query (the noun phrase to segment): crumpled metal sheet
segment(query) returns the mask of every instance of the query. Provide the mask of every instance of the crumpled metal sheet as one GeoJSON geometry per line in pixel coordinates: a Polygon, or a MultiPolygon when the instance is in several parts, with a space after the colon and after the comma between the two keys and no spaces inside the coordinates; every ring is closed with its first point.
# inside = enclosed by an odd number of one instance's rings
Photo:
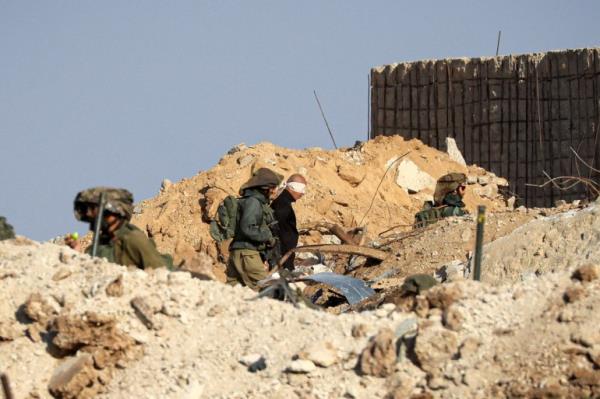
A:
{"type": "Polygon", "coordinates": [[[324,272],[298,279],[301,280],[308,280],[328,285],[334,287],[341,294],[345,297],[350,305],[357,303],[375,294],[375,291],[371,288],[362,280],[330,272],[324,272]]]}

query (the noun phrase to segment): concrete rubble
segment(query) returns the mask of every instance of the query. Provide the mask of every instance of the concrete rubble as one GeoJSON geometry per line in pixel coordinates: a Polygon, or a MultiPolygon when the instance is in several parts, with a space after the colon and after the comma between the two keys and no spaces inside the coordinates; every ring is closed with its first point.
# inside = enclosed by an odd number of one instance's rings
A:
{"type": "MultiPolygon", "coordinates": [[[[174,271],[129,269],[50,243],[38,243],[20,238],[0,242],[0,362],[18,398],[260,398],[561,397],[600,397],[600,315],[596,308],[600,300],[599,231],[600,203],[564,203],[559,208],[514,210],[496,191],[506,181],[475,166],[462,166],[416,140],[407,142],[398,138],[381,138],[354,148],[335,152],[312,149],[301,151],[283,149],[267,144],[236,147],[212,170],[181,182],[165,184],[157,197],[138,204],[137,222],[156,238],[162,249],[173,250],[182,267],[174,271]],[[297,285],[307,296],[331,301],[321,311],[261,297],[247,288],[224,286],[216,252],[205,237],[203,217],[211,212],[222,196],[215,187],[233,191],[260,162],[273,161],[280,172],[308,171],[313,192],[297,204],[300,225],[322,219],[350,228],[357,224],[387,168],[397,171],[393,158],[410,151],[409,161],[434,180],[454,167],[469,177],[467,205],[488,204],[482,282],[471,281],[470,259],[475,236],[473,217],[449,218],[416,232],[399,225],[412,223],[412,215],[423,201],[414,197],[432,189],[425,186],[412,195],[397,185],[394,172],[385,177],[373,209],[366,243],[380,242],[380,250],[390,254],[384,261],[373,264],[358,263],[346,272],[349,256],[299,256],[297,261],[308,262],[303,270],[331,270],[370,282],[377,294],[356,306],[330,300],[336,297],[321,286],[297,285]],[[438,284],[415,295],[399,290],[406,276],[418,273],[437,277],[438,284]]],[[[302,243],[320,243],[330,233],[306,230],[302,243]]]]}

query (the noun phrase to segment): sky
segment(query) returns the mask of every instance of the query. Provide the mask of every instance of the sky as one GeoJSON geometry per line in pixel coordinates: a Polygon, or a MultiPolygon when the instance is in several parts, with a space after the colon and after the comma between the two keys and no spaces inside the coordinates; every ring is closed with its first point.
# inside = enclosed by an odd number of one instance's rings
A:
{"type": "Polygon", "coordinates": [[[467,56],[494,56],[498,29],[502,31],[500,54],[600,46],[600,1],[586,1],[386,1],[324,0],[182,1],[0,1],[0,210],[19,234],[41,241],[74,231],[86,232],[87,226],[75,220],[71,209],[76,192],[97,185],[127,187],[139,201],[156,195],[164,178],[177,181],[212,167],[228,149],[241,142],[249,145],[265,141],[292,148],[333,147],[312,92],[316,90],[339,146],[350,146],[357,140],[366,140],[368,128],[368,75],[371,67],[396,62],[467,56]]]}

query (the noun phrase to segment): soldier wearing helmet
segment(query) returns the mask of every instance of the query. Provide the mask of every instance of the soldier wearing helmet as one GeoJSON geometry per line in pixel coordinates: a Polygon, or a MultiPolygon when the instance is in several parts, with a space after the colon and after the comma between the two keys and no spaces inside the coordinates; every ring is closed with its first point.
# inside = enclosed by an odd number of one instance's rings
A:
{"type": "MultiPolygon", "coordinates": [[[[100,223],[100,235],[98,251],[98,255],[112,262],[127,266],[135,266],[142,269],[167,266],[167,260],[157,250],[153,241],[146,236],[144,232],[129,222],[133,213],[133,196],[128,190],[108,187],[94,187],[78,193],[74,201],[74,213],[77,220],[89,223],[91,231],[99,212],[100,195],[104,192],[106,201],[102,219],[100,223]]],[[[67,238],[65,243],[74,249],[80,250],[80,243],[76,240],[67,238]]]]}
{"type": "Polygon", "coordinates": [[[275,194],[278,186],[284,177],[266,168],[259,168],[252,176],[240,189],[241,197],[238,201],[238,220],[236,224],[236,230],[230,248],[230,254],[226,271],[227,283],[231,285],[241,284],[257,290],[257,282],[267,277],[267,267],[265,263],[265,255],[268,250],[279,244],[271,229],[276,223],[272,210],[269,205],[270,201],[275,194]]]}
{"type": "Polygon", "coordinates": [[[462,173],[449,173],[439,178],[436,185],[436,189],[434,195],[435,206],[443,207],[442,212],[442,217],[457,216],[462,216],[466,214],[463,198],[466,190],[466,175],[462,173]]]}
{"type": "Polygon", "coordinates": [[[466,191],[466,175],[462,173],[449,173],[439,178],[437,182],[434,194],[434,202],[426,201],[421,211],[416,213],[414,227],[417,228],[423,227],[433,223],[444,217],[457,216],[462,216],[468,213],[465,209],[466,204],[462,201],[466,191]]]}

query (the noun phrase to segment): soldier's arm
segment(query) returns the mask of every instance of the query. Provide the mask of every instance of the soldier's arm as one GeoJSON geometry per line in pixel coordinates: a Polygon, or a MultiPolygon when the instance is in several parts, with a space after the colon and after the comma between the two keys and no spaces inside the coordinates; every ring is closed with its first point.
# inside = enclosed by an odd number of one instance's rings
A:
{"type": "Polygon", "coordinates": [[[263,243],[272,240],[272,235],[269,229],[261,228],[263,220],[263,212],[262,207],[259,201],[253,198],[249,198],[244,201],[242,208],[242,212],[239,223],[240,231],[247,237],[253,241],[263,243]]]}
{"type": "Polygon", "coordinates": [[[139,231],[134,233],[127,244],[127,250],[138,267],[143,269],[152,268],[156,268],[166,266],[163,259],[152,241],[148,238],[147,238],[143,232],[139,231]]]}

